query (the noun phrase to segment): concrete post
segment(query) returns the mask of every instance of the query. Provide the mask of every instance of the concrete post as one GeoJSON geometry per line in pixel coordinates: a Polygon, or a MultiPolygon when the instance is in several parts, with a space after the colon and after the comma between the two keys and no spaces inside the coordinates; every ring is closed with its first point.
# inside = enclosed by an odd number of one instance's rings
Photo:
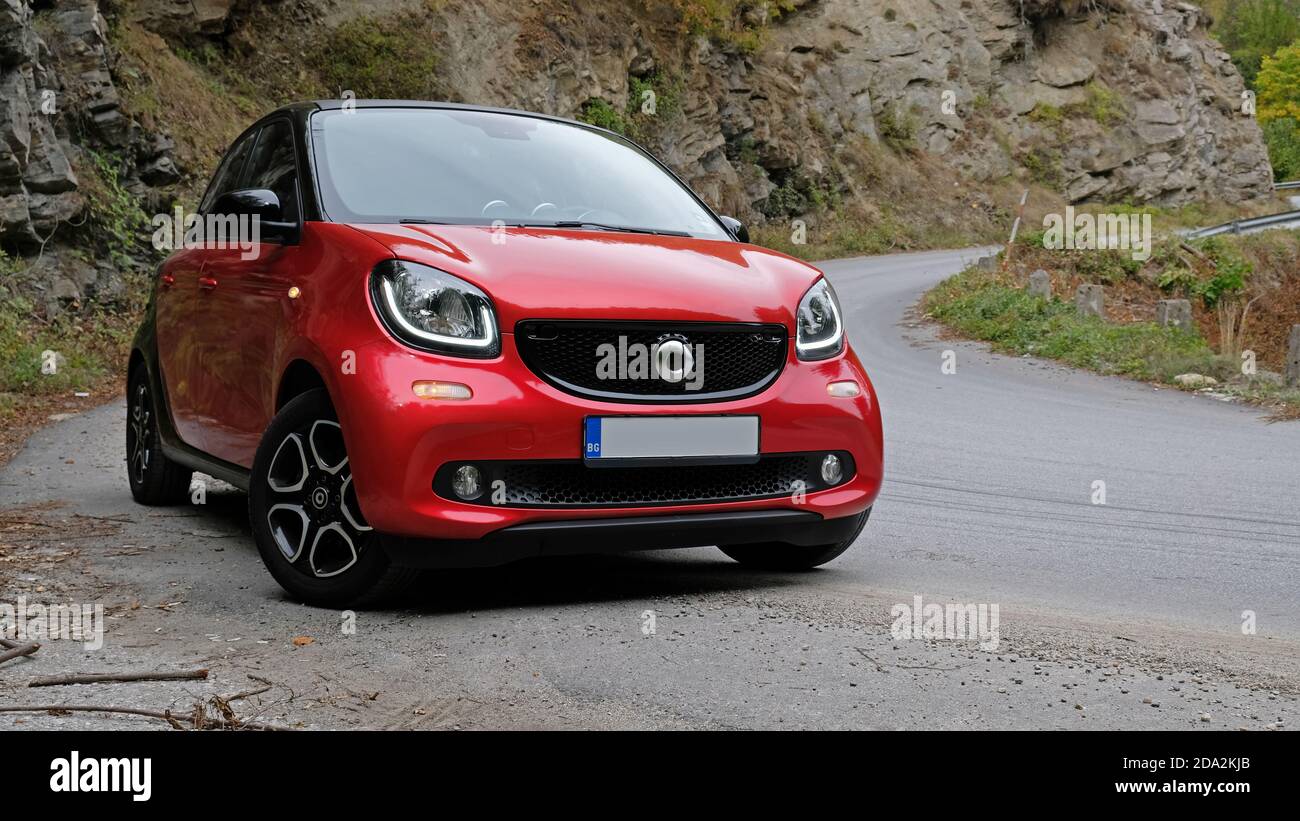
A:
{"type": "Polygon", "coordinates": [[[1288,386],[1300,387],[1300,324],[1292,326],[1289,341],[1289,348],[1286,363],[1286,382],[1288,386]]]}
{"type": "Polygon", "coordinates": [[[1192,314],[1190,301],[1183,299],[1174,299],[1170,300],[1160,300],[1157,305],[1156,316],[1158,324],[1164,327],[1176,327],[1189,331],[1192,327],[1192,314]]]}
{"type": "Polygon", "coordinates": [[[1039,269],[1031,273],[1029,278],[1028,293],[1031,296],[1040,297],[1047,300],[1051,300],[1052,290],[1050,276],[1046,271],[1039,269]]]}
{"type": "Polygon", "coordinates": [[[1095,284],[1083,284],[1078,287],[1075,298],[1076,310],[1081,317],[1094,316],[1104,319],[1105,315],[1103,286],[1095,284]]]}

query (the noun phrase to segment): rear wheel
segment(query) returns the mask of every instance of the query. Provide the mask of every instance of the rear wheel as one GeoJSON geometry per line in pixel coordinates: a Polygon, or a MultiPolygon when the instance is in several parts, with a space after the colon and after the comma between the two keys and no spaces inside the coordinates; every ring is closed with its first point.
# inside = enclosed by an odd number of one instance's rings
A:
{"type": "Polygon", "coordinates": [[[724,553],[743,565],[765,570],[792,571],[808,570],[829,562],[845,552],[855,541],[863,529],[871,513],[869,508],[859,515],[851,535],[841,541],[826,545],[804,546],[776,542],[718,546],[724,553]]]}
{"type": "Polygon", "coordinates": [[[152,394],[147,368],[143,365],[137,365],[128,379],[126,434],[126,446],[128,477],[133,498],[139,503],[147,505],[170,505],[179,504],[187,500],[192,476],[191,470],[169,460],[162,452],[156,405],[152,394]]]}
{"type": "Polygon", "coordinates": [[[382,547],[380,537],[367,523],[360,512],[341,429],[325,390],[312,390],[290,401],[271,422],[256,452],[250,482],[249,505],[252,532],[265,565],[280,585],[297,599],[320,606],[335,607],[375,604],[396,595],[418,576],[417,571],[392,565],[382,547]]]}

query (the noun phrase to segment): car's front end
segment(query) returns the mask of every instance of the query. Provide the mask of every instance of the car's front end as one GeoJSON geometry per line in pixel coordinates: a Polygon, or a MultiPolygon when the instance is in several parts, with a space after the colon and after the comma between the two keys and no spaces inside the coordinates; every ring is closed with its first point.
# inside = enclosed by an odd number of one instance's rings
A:
{"type": "Polygon", "coordinates": [[[373,528],[399,538],[389,544],[405,564],[491,564],[534,553],[577,552],[773,540],[823,545],[872,504],[881,485],[881,419],[870,381],[847,343],[840,309],[824,279],[799,262],[735,242],[543,229],[413,225],[357,228],[394,255],[377,263],[365,292],[369,324],[334,340],[351,351],[356,375],[333,379],[361,508],[373,528]],[[469,312],[489,311],[478,346],[460,350],[420,333],[422,311],[403,296],[410,290],[464,289],[469,312]],[[690,353],[686,367],[656,368],[655,353],[670,341],[690,353]],[[797,321],[801,303],[833,326],[818,338],[797,321]]]}
{"type": "Polygon", "coordinates": [[[360,509],[402,564],[494,564],[523,555],[768,541],[820,546],[854,535],[882,485],[881,417],[870,381],[848,344],[842,307],[820,272],[790,257],[739,242],[727,226],[657,162],[612,134],[549,119],[474,110],[384,108],[318,112],[310,127],[321,205],[355,258],[367,260],[368,271],[327,295],[315,313],[350,317],[317,339],[326,360],[347,359],[353,371],[327,379],[345,436],[360,509]]]}

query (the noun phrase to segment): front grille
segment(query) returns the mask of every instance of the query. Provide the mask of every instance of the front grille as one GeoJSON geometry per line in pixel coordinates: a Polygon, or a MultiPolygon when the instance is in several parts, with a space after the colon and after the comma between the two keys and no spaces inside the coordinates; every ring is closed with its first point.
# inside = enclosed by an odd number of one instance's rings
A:
{"type": "MultiPolygon", "coordinates": [[[[474,464],[484,475],[484,495],[469,503],[485,506],[564,508],[627,507],[700,504],[789,497],[800,491],[808,493],[829,488],[820,475],[820,462],[825,452],[768,455],[751,464],[634,467],[622,468],[588,467],[580,460],[536,460],[489,462],[459,462],[442,465],[433,482],[434,490],[443,498],[464,502],[450,488],[455,470],[463,464],[474,464]]],[[[842,484],[854,476],[853,461],[848,452],[836,452],[844,466],[842,484]]]]}
{"type": "Polygon", "coordinates": [[[717,402],[741,398],[759,393],[775,381],[785,364],[788,334],[783,325],[580,321],[529,321],[517,324],[515,340],[524,361],[533,372],[557,388],[573,394],[607,401],[673,403],[717,402]],[[637,352],[645,350],[644,364],[654,363],[653,349],[673,339],[682,343],[694,354],[703,354],[695,372],[681,375],[676,381],[637,371],[637,352]]]}

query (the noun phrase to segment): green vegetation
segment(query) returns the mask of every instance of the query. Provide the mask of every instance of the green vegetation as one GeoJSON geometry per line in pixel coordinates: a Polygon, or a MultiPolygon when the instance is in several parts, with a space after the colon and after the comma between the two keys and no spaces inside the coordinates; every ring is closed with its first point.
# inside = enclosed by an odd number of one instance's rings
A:
{"type": "Polygon", "coordinates": [[[1174,376],[1188,371],[1227,377],[1236,363],[1219,357],[1197,333],[1159,327],[1153,323],[1110,324],[1098,318],[1078,316],[1072,303],[1033,297],[999,273],[970,269],[942,283],[927,295],[924,306],[928,314],[965,335],[992,343],[994,349],[1019,355],[1028,354],[1059,360],[1071,365],[1110,374],[1120,374],[1146,380],[1171,381],[1174,376]]]}
{"type": "Polygon", "coordinates": [[[387,18],[363,17],[351,19],[329,32],[311,60],[322,80],[333,93],[351,91],[359,98],[424,99],[437,96],[436,69],[437,61],[426,36],[427,22],[418,14],[405,14],[387,18]]]}
{"type": "Polygon", "coordinates": [[[1263,131],[1274,173],[1275,180],[1279,182],[1300,179],[1300,119],[1285,117],[1262,124],[1263,131]]]}
{"type": "Polygon", "coordinates": [[[1115,92],[1106,86],[1094,81],[1086,87],[1086,99],[1082,102],[1059,106],[1039,102],[1029,114],[1030,119],[1059,131],[1068,118],[1083,118],[1090,119],[1102,125],[1113,125],[1123,121],[1126,115],[1120,96],[1115,92]]]}
{"type": "Polygon", "coordinates": [[[1249,86],[1253,86],[1264,59],[1281,48],[1300,40],[1300,0],[1221,0],[1210,5],[1217,18],[1212,31],[1224,45],[1249,86]]]}
{"type": "MultiPolygon", "coordinates": [[[[35,306],[22,297],[7,297],[0,301],[0,422],[6,422],[34,399],[70,394],[75,391],[115,390],[146,296],[147,285],[143,277],[129,276],[127,280],[127,308],[117,310],[100,306],[63,314],[53,319],[38,319],[35,306]],[[52,351],[59,355],[53,373],[42,372],[44,351],[52,351]]],[[[16,267],[12,261],[0,253],[0,270],[6,273],[16,267]]]]}
{"type": "Polygon", "coordinates": [[[638,142],[646,142],[656,131],[659,124],[680,113],[683,84],[681,78],[670,78],[659,71],[646,77],[628,77],[628,100],[625,110],[620,110],[611,103],[601,98],[591,98],[584,103],[578,115],[578,119],[589,124],[610,130],[638,142]]]}
{"type": "Polygon", "coordinates": [[[628,126],[623,114],[607,101],[599,98],[590,98],[583,106],[577,118],[583,122],[626,136],[628,135],[628,126]]]}
{"type": "Polygon", "coordinates": [[[669,0],[677,13],[682,32],[697,36],[704,36],[722,45],[733,47],[745,53],[755,52],[764,41],[769,24],[795,8],[794,0],[772,0],[762,4],[747,0],[669,0]]]}
{"type": "Polygon", "coordinates": [[[106,250],[112,260],[121,267],[125,267],[122,257],[138,248],[141,233],[148,227],[148,220],[137,198],[120,184],[117,161],[109,155],[88,150],[89,165],[84,163],[77,169],[80,186],[86,197],[88,206],[88,216],[85,228],[91,238],[106,250]]]}
{"type": "Polygon", "coordinates": [[[878,134],[885,144],[894,150],[901,153],[910,153],[916,150],[916,136],[917,126],[916,119],[910,111],[905,111],[895,107],[886,107],[878,116],[876,122],[878,134]]]}
{"type": "Polygon", "coordinates": [[[1257,92],[1257,115],[1263,130],[1276,181],[1300,179],[1300,0],[1210,0],[1205,4],[1217,18],[1212,32],[1221,40],[1245,79],[1247,86],[1257,92]]]}
{"type": "Polygon", "coordinates": [[[820,215],[815,223],[808,225],[803,243],[796,243],[792,226],[784,221],[751,228],[751,236],[754,243],[804,260],[819,260],[937,248],[963,247],[993,241],[995,237],[981,234],[966,225],[950,226],[934,223],[922,223],[906,215],[900,216],[887,209],[878,215],[869,216],[830,211],[820,215]]]}
{"type": "Polygon", "coordinates": [[[1275,54],[1263,58],[1262,65],[1256,78],[1257,100],[1257,115],[1263,128],[1276,181],[1300,178],[1300,39],[1295,44],[1279,49],[1275,54]]]}
{"type": "Polygon", "coordinates": [[[1126,115],[1120,95],[1106,86],[1095,81],[1088,84],[1086,91],[1087,97],[1085,102],[1075,109],[1102,125],[1113,125],[1123,121],[1126,115]]]}
{"type": "Polygon", "coordinates": [[[1238,356],[1247,341],[1261,362],[1279,366],[1285,357],[1286,337],[1295,315],[1295,289],[1300,286],[1300,233],[1275,232],[1277,236],[1215,237],[1187,244],[1175,237],[1158,240],[1148,261],[1136,264],[1126,253],[1105,251],[1054,251],[1042,248],[1042,232],[1032,231],[1020,236],[1011,269],[988,271],[973,267],[941,283],[922,300],[925,313],[965,336],[989,342],[997,350],[1011,354],[1040,356],[1102,373],[1165,383],[1186,372],[1210,375],[1221,382],[1217,390],[1271,409],[1275,419],[1300,419],[1300,388],[1284,388],[1274,376],[1243,374],[1238,356]],[[1105,281],[1118,296],[1115,312],[1108,320],[1080,316],[1070,298],[1076,283],[1105,281]],[[1196,300],[1194,329],[1164,328],[1149,320],[1158,299],[1175,296],[1196,300]],[[1024,279],[1036,267],[1052,272],[1057,295],[1050,299],[1028,295],[1024,279]],[[1218,343],[1212,345],[1202,334],[1217,330],[1218,343]]]}
{"type": "Polygon", "coordinates": [[[1028,172],[1032,181],[1057,191],[1064,183],[1062,172],[1060,152],[1055,149],[1041,146],[1037,146],[1019,157],[1020,163],[1028,172]]]}

